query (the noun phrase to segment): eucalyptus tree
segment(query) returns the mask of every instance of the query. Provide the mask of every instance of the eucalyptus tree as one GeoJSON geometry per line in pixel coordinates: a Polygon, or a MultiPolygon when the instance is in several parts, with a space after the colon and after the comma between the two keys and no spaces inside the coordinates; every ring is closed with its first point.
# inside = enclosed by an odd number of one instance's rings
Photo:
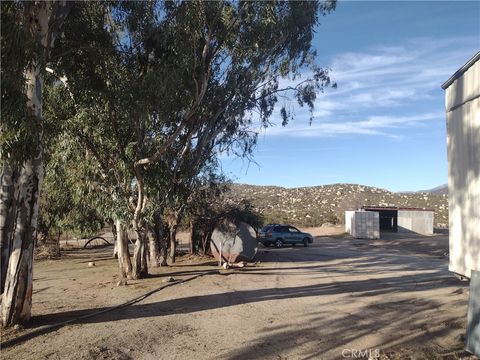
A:
{"type": "Polygon", "coordinates": [[[45,175],[43,189],[41,196],[39,215],[39,231],[43,232],[42,236],[47,237],[50,229],[54,228],[62,232],[70,231],[78,235],[93,234],[103,227],[115,205],[104,191],[105,181],[97,175],[96,169],[99,165],[91,152],[80,144],[76,135],[72,133],[70,124],[65,119],[72,104],[72,100],[68,94],[63,91],[62,86],[56,82],[56,77],[49,75],[46,79],[44,98],[44,113],[45,135],[44,139],[45,159],[45,175]]]}
{"type": "Polygon", "coordinates": [[[127,236],[128,225],[131,221],[132,203],[131,198],[135,195],[132,187],[133,175],[131,164],[135,156],[135,146],[137,139],[132,115],[137,115],[141,104],[135,104],[136,85],[135,76],[128,68],[119,45],[112,13],[117,10],[118,3],[111,3],[86,2],[73,8],[70,20],[63,28],[64,36],[59,40],[49,66],[54,81],[49,104],[49,116],[64,124],[64,139],[70,153],[71,171],[76,171],[77,183],[75,187],[84,199],[97,207],[97,211],[106,219],[114,219],[117,236],[117,245],[120,273],[123,280],[132,275],[133,267],[128,251],[127,236]]]}
{"type": "MultiPolygon", "coordinates": [[[[277,103],[279,94],[288,94],[294,97],[300,106],[307,105],[311,110],[317,93],[331,84],[327,71],[314,65],[315,52],[310,48],[314,29],[318,22],[319,15],[324,15],[334,9],[335,2],[177,2],[164,4],[164,19],[143,45],[149,61],[157,72],[165,72],[163,86],[167,92],[155,109],[155,116],[163,120],[161,130],[169,129],[165,141],[158,142],[157,138],[151,138],[150,146],[144,146],[141,152],[148,155],[136,160],[134,165],[137,190],[137,204],[134,215],[134,221],[143,215],[145,187],[144,170],[168,159],[168,150],[179,146],[178,156],[174,157],[174,187],[189,189],[188,183],[199,172],[206,160],[210,158],[218,147],[229,149],[240,144],[243,154],[249,154],[256,142],[256,133],[252,131],[252,125],[257,120],[266,127],[277,103]],[[281,78],[287,79],[293,86],[281,86],[281,78]],[[298,80],[305,70],[312,76],[298,80]],[[169,83],[172,79],[175,90],[171,89],[169,83]],[[148,148],[154,148],[153,152],[148,153],[148,148]],[[175,176],[179,172],[184,176],[175,176]]],[[[280,112],[284,126],[293,115],[287,106],[283,106],[280,112]]],[[[183,203],[175,204],[176,209],[182,209],[183,203]]],[[[178,217],[179,212],[175,209],[172,218],[178,217]]],[[[144,145],[149,137],[143,137],[144,145]]]]}
{"type": "Polygon", "coordinates": [[[42,147],[43,133],[42,111],[43,103],[42,92],[45,64],[49,59],[56,39],[73,3],[61,1],[47,1],[43,2],[1,2],[1,25],[2,67],[1,71],[2,115],[1,153],[2,158],[0,205],[0,240],[2,255],[2,325],[7,326],[29,320],[31,312],[33,251],[34,245],[33,235],[37,225],[38,209],[39,205],[38,200],[43,178],[43,151],[42,147]]]}
{"type": "Polygon", "coordinates": [[[55,60],[51,62],[52,71],[63,84],[56,86],[70,97],[70,101],[55,104],[52,112],[64,117],[67,123],[67,136],[72,137],[90,154],[79,162],[90,162],[90,177],[85,180],[100,184],[97,189],[111,196],[115,207],[106,212],[105,216],[116,218],[118,234],[124,233],[128,224],[132,223],[136,236],[133,264],[131,264],[125,241],[118,235],[120,269],[123,277],[139,278],[147,274],[146,237],[146,213],[138,213],[138,205],[145,209],[148,204],[144,185],[146,171],[153,178],[160,176],[156,182],[161,183],[162,164],[151,171],[137,168],[133,165],[152,146],[169,147],[175,138],[168,138],[177,115],[183,110],[172,105],[175,99],[182,96],[173,94],[173,82],[180,89],[183,73],[173,61],[170,65],[159,64],[145,46],[154,34],[154,28],[163,20],[159,10],[160,5],[153,2],[125,3],[88,3],[73,9],[72,20],[64,27],[64,35],[56,49],[55,60]],[[170,107],[168,120],[160,118],[157,109],[160,103],[164,104],[163,109],[170,107]]]}
{"type": "MultiPolygon", "coordinates": [[[[293,96],[299,104],[312,108],[316,93],[331,84],[327,72],[315,66],[311,41],[318,18],[335,8],[333,2],[225,2],[153,2],[89,3],[74,8],[75,14],[64,29],[64,35],[57,46],[52,68],[72,101],[65,116],[70,134],[88,151],[91,171],[96,183],[110,195],[118,208],[116,216],[122,229],[131,221],[137,237],[132,267],[122,267],[122,274],[138,278],[147,273],[145,229],[149,204],[191,188],[190,183],[219,149],[228,150],[240,145],[242,154],[248,154],[256,143],[256,133],[251,131],[255,120],[266,126],[282,93],[293,96]],[[282,77],[295,85],[281,86],[282,77]],[[312,76],[302,80],[298,77],[305,71],[312,76]]],[[[285,105],[280,112],[285,124],[291,116],[285,105]]],[[[182,200],[175,204],[175,208],[184,206],[182,200]]]]}

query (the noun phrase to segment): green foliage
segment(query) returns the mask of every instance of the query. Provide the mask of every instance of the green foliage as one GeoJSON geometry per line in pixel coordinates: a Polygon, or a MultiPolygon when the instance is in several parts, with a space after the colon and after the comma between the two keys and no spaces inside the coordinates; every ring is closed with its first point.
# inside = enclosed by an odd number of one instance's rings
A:
{"type": "Polygon", "coordinates": [[[244,222],[250,225],[257,230],[261,228],[264,223],[264,219],[262,215],[254,209],[253,205],[247,200],[242,200],[239,204],[234,206],[233,208],[229,209],[225,215],[226,218],[231,220],[235,222],[244,222]]]}
{"type": "MultiPolygon", "coordinates": [[[[291,97],[300,106],[306,106],[312,111],[316,93],[331,85],[327,71],[313,64],[315,53],[311,47],[314,29],[320,17],[334,9],[334,2],[320,3],[315,1],[301,2],[154,2],[84,2],[75,4],[52,53],[50,64],[56,74],[48,79],[48,94],[45,106],[48,152],[69,155],[63,161],[49,155],[50,166],[64,166],[65,192],[70,194],[71,202],[88,214],[87,209],[95,209],[88,219],[118,217],[127,222],[131,220],[140,189],[145,191],[147,200],[141,214],[142,220],[150,222],[158,208],[169,208],[176,211],[191,204],[197,193],[209,187],[207,199],[219,189],[205,184],[220,182],[212,179],[217,170],[217,153],[226,152],[249,157],[256,145],[257,133],[251,129],[253,123],[259,120],[267,127],[281,95],[291,97]],[[135,166],[136,162],[146,158],[152,159],[147,166],[135,166]],[[311,76],[299,81],[303,73],[311,76]],[[286,82],[295,85],[281,87],[286,82]]],[[[205,210],[195,210],[191,213],[207,219],[218,216],[217,203],[207,204],[203,199],[195,204],[205,206],[205,210]]],[[[234,214],[258,222],[247,203],[234,214]]],[[[291,119],[293,112],[281,109],[285,124],[291,119]]],[[[54,188],[46,188],[53,193],[44,195],[53,202],[54,188]]],[[[63,208],[67,199],[60,200],[58,208],[63,208]]],[[[48,181],[57,182],[53,176],[48,181]]]]}
{"type": "Polygon", "coordinates": [[[37,153],[40,140],[39,135],[39,123],[27,115],[27,106],[25,70],[34,58],[41,62],[39,45],[28,29],[28,23],[24,15],[27,4],[15,1],[1,2],[1,121],[0,144],[0,158],[4,161],[21,164],[26,159],[37,153]]]}

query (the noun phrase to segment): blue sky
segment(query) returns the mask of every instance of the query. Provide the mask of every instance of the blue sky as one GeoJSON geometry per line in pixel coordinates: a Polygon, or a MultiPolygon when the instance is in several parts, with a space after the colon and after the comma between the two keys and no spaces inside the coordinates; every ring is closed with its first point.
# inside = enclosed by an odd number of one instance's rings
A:
{"type": "Polygon", "coordinates": [[[272,120],[276,125],[261,132],[254,158],[256,164],[242,159],[224,156],[221,161],[224,172],[236,182],[261,185],[275,185],[287,187],[311,186],[336,183],[356,183],[384,188],[395,191],[429,189],[447,182],[446,138],[443,82],[480,49],[480,2],[443,1],[439,2],[339,1],[336,11],[322,19],[314,41],[318,54],[318,64],[332,69],[331,78],[338,83],[338,88],[328,90],[318,98],[315,104],[315,119],[310,127],[306,109],[295,109],[295,120],[285,127],[281,127],[278,110],[272,120]]]}

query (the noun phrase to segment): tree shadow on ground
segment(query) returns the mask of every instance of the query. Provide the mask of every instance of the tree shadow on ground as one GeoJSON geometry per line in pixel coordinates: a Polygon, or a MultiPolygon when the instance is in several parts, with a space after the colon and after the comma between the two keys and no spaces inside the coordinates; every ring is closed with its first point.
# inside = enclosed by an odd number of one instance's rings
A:
{"type": "MultiPolygon", "coordinates": [[[[308,274],[312,280],[327,279],[321,283],[302,286],[276,287],[193,296],[128,306],[88,318],[75,320],[74,324],[103,323],[141,318],[151,318],[177,314],[185,314],[236,306],[236,305],[268,301],[337,295],[350,299],[354,303],[362,304],[362,300],[372,296],[383,295],[387,298],[403,292],[420,292],[448,287],[466,287],[465,283],[460,282],[448,273],[445,262],[435,259],[420,262],[410,255],[397,254],[390,257],[388,250],[383,247],[370,247],[366,250],[352,249],[351,244],[334,240],[314,245],[319,251],[309,253],[310,248],[277,249],[261,254],[261,267],[249,266],[240,270],[214,276],[273,275],[300,276],[308,274]],[[365,278],[371,274],[388,275],[380,278],[365,278]],[[284,262],[292,262],[294,266],[277,267],[284,262]],[[406,272],[400,275],[388,276],[389,272],[406,272]],[[345,275],[352,277],[345,281],[345,275]],[[339,276],[344,279],[336,281],[339,276]],[[354,278],[363,275],[362,279],[354,278]]],[[[274,329],[269,326],[257,341],[242,349],[229,352],[223,357],[234,359],[247,357],[254,359],[272,355],[267,344],[274,342],[280,344],[275,347],[275,352],[282,351],[282,347],[295,346],[292,339],[314,345],[316,340],[305,335],[305,331],[316,331],[317,335],[331,339],[333,348],[349,342],[388,326],[403,326],[423,312],[435,311],[440,304],[433,300],[417,301],[416,303],[394,300],[376,304],[378,310],[383,305],[382,318],[368,320],[373,313],[372,305],[364,306],[361,311],[349,314],[331,324],[331,314],[321,312],[311,313],[305,324],[310,324],[299,328],[293,326],[274,329]],[[351,332],[353,320],[355,331],[351,332]]],[[[28,329],[33,331],[41,327],[78,318],[95,312],[112,310],[111,306],[102,308],[67,311],[33,317],[28,329]]],[[[196,275],[205,272],[197,269],[183,271],[183,264],[169,269],[178,271],[168,271],[154,275],[154,277],[196,275]]],[[[305,358],[319,357],[325,352],[329,352],[329,347],[305,354],[305,358]]],[[[411,326],[420,329],[425,328],[427,320],[416,320],[411,326]]],[[[430,331],[430,336],[445,334],[448,330],[440,327],[430,331]]],[[[382,346],[393,346],[397,343],[391,339],[384,339],[382,346]]],[[[42,334],[57,330],[52,328],[41,332],[42,334]]],[[[32,334],[31,338],[41,334],[32,334]]]]}
{"type": "MultiPolygon", "coordinates": [[[[301,345],[304,353],[292,355],[293,358],[312,359],[338,359],[345,358],[342,353],[343,349],[352,350],[370,351],[364,358],[374,358],[367,355],[374,354],[376,350],[384,354],[394,352],[396,348],[403,353],[402,358],[437,358],[432,354],[446,352],[443,348],[434,343],[434,339],[456,332],[464,326],[453,317],[447,320],[435,321],[434,315],[441,305],[433,300],[418,300],[412,301],[391,301],[364,306],[354,314],[348,314],[332,321],[332,313],[318,311],[306,315],[302,322],[303,326],[293,325],[265,328],[261,330],[255,341],[222,355],[221,358],[231,360],[272,358],[279,354],[288,354],[301,345]],[[374,307],[382,307],[382,314],[378,317],[378,310],[374,307]],[[410,334],[405,336],[405,329],[410,329],[410,334]],[[412,350],[412,357],[406,354],[412,350]],[[376,340],[370,340],[373,334],[376,340]],[[360,344],[364,344],[364,348],[359,348],[360,344]],[[384,329],[388,329],[388,336],[384,329]],[[430,317],[426,320],[427,313],[430,317]]],[[[456,350],[461,351],[463,343],[459,340],[456,345],[456,350]]]]}
{"type": "MultiPolygon", "coordinates": [[[[412,292],[461,285],[455,278],[444,276],[443,272],[429,274],[420,274],[361,280],[343,281],[295,287],[269,288],[203,295],[167,300],[159,302],[128,306],[118,310],[91,318],[79,320],[75,323],[97,323],[176,314],[184,314],[233,306],[241,304],[306,297],[342,294],[358,298],[408,291],[412,292]]],[[[94,310],[89,309],[61,312],[47,315],[35,316],[32,320],[31,327],[37,327],[79,317],[97,311],[107,310],[109,308],[98,308],[94,310]]]]}

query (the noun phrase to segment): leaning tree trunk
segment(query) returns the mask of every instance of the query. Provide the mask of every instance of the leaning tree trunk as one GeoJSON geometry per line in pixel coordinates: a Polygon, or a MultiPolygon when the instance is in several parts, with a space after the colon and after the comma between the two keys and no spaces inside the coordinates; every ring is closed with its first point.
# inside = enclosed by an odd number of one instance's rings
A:
{"type": "Polygon", "coordinates": [[[132,265],[128,249],[128,236],[126,228],[122,224],[120,220],[116,220],[116,225],[115,223],[117,239],[116,240],[118,255],[119,268],[121,277],[120,284],[126,284],[127,277],[131,277],[132,269],[132,265]]]}

